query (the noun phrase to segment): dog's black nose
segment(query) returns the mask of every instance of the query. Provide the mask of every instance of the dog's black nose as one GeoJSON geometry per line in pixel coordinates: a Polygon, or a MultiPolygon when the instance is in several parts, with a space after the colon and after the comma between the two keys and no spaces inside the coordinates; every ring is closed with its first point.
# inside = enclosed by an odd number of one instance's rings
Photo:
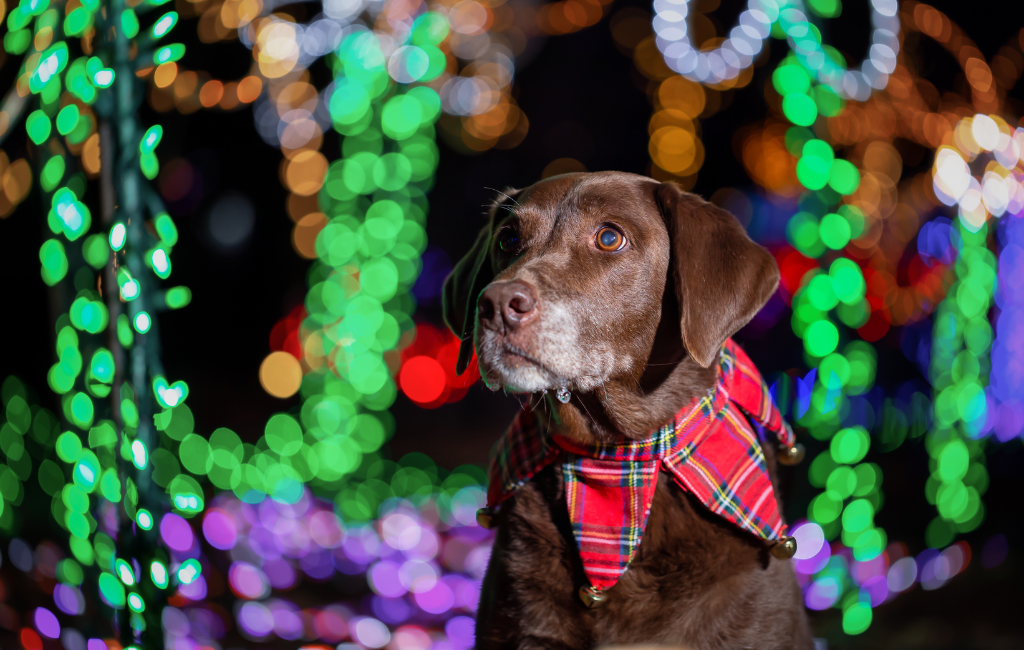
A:
{"type": "Polygon", "coordinates": [[[494,282],[486,288],[481,295],[478,306],[480,322],[483,327],[500,332],[515,330],[533,317],[537,312],[537,301],[535,291],[529,284],[520,281],[494,282]]]}

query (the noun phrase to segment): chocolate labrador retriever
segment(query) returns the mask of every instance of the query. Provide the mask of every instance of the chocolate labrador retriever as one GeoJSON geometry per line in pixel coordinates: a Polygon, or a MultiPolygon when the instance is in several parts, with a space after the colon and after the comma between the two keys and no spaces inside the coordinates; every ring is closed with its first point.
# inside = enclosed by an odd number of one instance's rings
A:
{"type": "MultiPolygon", "coordinates": [[[[723,387],[737,395],[764,382],[729,338],[756,314],[777,286],[779,273],[771,255],[750,240],[734,216],[671,184],[625,172],[566,174],[500,195],[471,253],[458,264],[444,286],[445,320],[463,340],[458,372],[465,369],[475,345],[481,373],[487,386],[532,395],[500,459],[508,464],[533,468],[525,473],[492,472],[491,501],[502,505],[491,513],[498,530],[481,597],[477,626],[477,648],[539,648],[573,650],[612,644],[671,644],[703,649],[810,649],[813,645],[798,585],[786,555],[786,543],[773,489],[776,449],[756,441],[768,428],[784,433],[776,411],[760,390],[730,412],[723,387]],[[740,455],[748,460],[738,482],[764,475],[757,493],[738,496],[712,481],[708,490],[686,479],[705,470],[685,459],[685,443],[671,449],[681,454],[662,470],[621,470],[619,461],[572,456],[588,449],[647,450],[660,439],[687,436],[689,417],[720,426],[719,440],[751,442],[740,455]],[[619,518],[608,525],[608,503],[619,518]],[[601,471],[615,476],[601,484],[601,471]]],[[[783,452],[797,454],[791,442],[783,452]]]]}

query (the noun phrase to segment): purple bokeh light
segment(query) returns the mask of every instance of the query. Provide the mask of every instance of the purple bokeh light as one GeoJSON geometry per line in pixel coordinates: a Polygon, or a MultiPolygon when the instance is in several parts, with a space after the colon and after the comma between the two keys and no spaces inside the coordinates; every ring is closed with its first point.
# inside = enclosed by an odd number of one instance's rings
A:
{"type": "Polygon", "coordinates": [[[243,604],[239,609],[237,619],[242,632],[255,640],[261,640],[270,635],[274,628],[274,617],[270,609],[260,602],[250,601],[243,604]]]}
{"type": "Polygon", "coordinates": [[[60,611],[70,615],[79,615],[83,613],[85,609],[85,601],[77,587],[59,583],[54,588],[53,596],[55,604],[60,611]]]}
{"type": "Polygon", "coordinates": [[[453,646],[461,650],[467,650],[475,645],[475,622],[472,618],[465,616],[455,616],[448,620],[445,625],[445,632],[453,646]]]}
{"type": "Polygon", "coordinates": [[[228,573],[228,579],[231,587],[235,594],[242,598],[253,600],[259,599],[267,595],[269,591],[267,578],[260,569],[246,562],[235,562],[230,567],[228,573]]]}
{"type": "Polygon", "coordinates": [[[178,586],[178,592],[187,599],[194,601],[200,601],[206,598],[208,592],[206,580],[201,574],[191,583],[178,586]]]}
{"type": "Polygon", "coordinates": [[[831,556],[831,547],[828,541],[824,541],[814,556],[806,559],[794,559],[795,568],[798,573],[810,576],[825,568],[831,556]]]}
{"type": "Polygon", "coordinates": [[[235,524],[231,517],[225,512],[219,509],[211,508],[207,512],[203,520],[203,534],[209,544],[215,548],[222,550],[231,550],[237,542],[237,532],[235,524]]]}
{"type": "MultiPolygon", "coordinates": [[[[379,520],[345,526],[338,517],[333,504],[306,493],[294,505],[267,498],[253,503],[241,501],[230,492],[215,496],[202,522],[202,536],[218,553],[202,560],[204,567],[220,567],[233,593],[249,602],[237,604],[233,617],[240,632],[251,641],[314,642],[349,647],[352,640],[365,650],[384,646],[415,650],[465,650],[472,645],[472,614],[478,606],[481,579],[490,555],[493,533],[458,519],[445,500],[443,509],[430,499],[420,503],[394,498],[382,506],[379,520]],[[301,608],[275,594],[269,598],[271,590],[287,590],[305,581],[327,581],[339,574],[361,577],[372,591],[355,606],[339,603],[301,608]],[[450,638],[443,626],[455,616],[462,619],[449,626],[455,638],[450,638]]],[[[195,623],[171,627],[164,623],[171,650],[194,650],[199,646],[216,644],[202,641],[200,635],[216,639],[212,626],[195,623]]],[[[467,518],[484,495],[480,488],[473,486],[461,488],[451,498],[451,507],[467,518]]],[[[189,539],[189,554],[201,552],[194,539],[189,539]]],[[[192,600],[197,594],[180,587],[178,593],[192,600]]],[[[186,603],[183,612],[203,606],[186,603]]],[[[198,591],[206,592],[205,581],[198,591]]]]}
{"type": "Polygon", "coordinates": [[[434,585],[427,591],[421,591],[414,594],[414,599],[417,605],[426,612],[437,615],[445,613],[453,607],[455,603],[455,596],[450,588],[442,581],[435,581],[434,585]]]}
{"type": "Polygon", "coordinates": [[[325,549],[318,549],[300,558],[299,563],[304,573],[311,578],[318,580],[324,580],[332,576],[335,570],[330,552],[325,549]]]}
{"type": "Polygon", "coordinates": [[[160,533],[162,538],[169,548],[176,551],[185,552],[191,549],[194,543],[194,535],[190,525],[185,519],[173,513],[168,513],[163,516],[160,523],[160,533]]]}
{"type": "Polygon", "coordinates": [[[804,522],[794,527],[791,534],[795,539],[797,543],[797,548],[793,559],[800,560],[807,560],[815,557],[826,542],[823,531],[818,524],[811,522],[804,522]]]}
{"type": "Polygon", "coordinates": [[[876,607],[882,604],[887,598],[889,594],[888,584],[885,575],[877,575],[870,578],[861,585],[860,594],[862,600],[866,599],[870,603],[871,607],[876,607]]]}
{"type": "Polygon", "coordinates": [[[390,632],[386,626],[380,621],[376,619],[368,617],[358,617],[352,620],[351,629],[351,633],[354,640],[358,643],[370,649],[382,648],[389,643],[391,637],[390,632]]]}
{"type": "Polygon", "coordinates": [[[403,585],[399,576],[400,566],[394,562],[384,560],[373,565],[370,569],[368,576],[371,588],[376,592],[382,596],[395,598],[403,595],[409,590],[403,585]]]}
{"type": "Polygon", "coordinates": [[[998,261],[998,278],[994,301],[999,308],[997,320],[994,324],[995,334],[991,350],[990,384],[987,390],[989,401],[989,420],[986,424],[1001,443],[1021,435],[1024,428],[1024,365],[1021,361],[1024,350],[1024,221],[1019,214],[1005,217],[1000,221],[998,233],[1001,246],[998,261]]]}
{"type": "Polygon", "coordinates": [[[295,585],[297,577],[294,569],[288,561],[279,557],[273,559],[265,560],[262,564],[262,569],[272,587],[276,589],[288,589],[295,585]]]}
{"type": "Polygon", "coordinates": [[[314,542],[324,549],[331,549],[337,547],[341,542],[345,534],[344,530],[339,521],[333,512],[325,511],[318,511],[311,516],[309,520],[309,533],[314,542]]]}
{"type": "Polygon", "coordinates": [[[47,608],[39,607],[35,609],[34,618],[35,627],[42,636],[52,639],[56,639],[60,637],[61,627],[55,614],[47,608]]]}
{"type": "Polygon", "coordinates": [[[405,598],[390,598],[378,595],[375,595],[371,601],[371,608],[373,612],[378,618],[386,623],[395,625],[400,624],[409,619],[412,614],[412,607],[405,598]]]}
{"type": "Polygon", "coordinates": [[[888,566],[885,554],[880,554],[870,560],[853,562],[850,572],[855,581],[859,584],[864,584],[869,580],[877,576],[884,576],[888,570],[888,566]]]}
{"type": "Polygon", "coordinates": [[[293,604],[283,600],[275,599],[267,602],[273,616],[273,631],[279,637],[286,640],[295,640],[301,638],[303,631],[303,622],[298,608],[293,604]]]}
{"type": "Polygon", "coordinates": [[[887,582],[889,591],[895,593],[905,591],[915,584],[918,573],[917,563],[913,557],[906,557],[898,560],[891,566],[887,573],[887,582]]]}
{"type": "Polygon", "coordinates": [[[827,609],[833,605],[837,599],[840,592],[839,585],[835,579],[830,577],[823,577],[811,583],[805,594],[805,602],[808,608],[814,610],[822,610],[827,609]]]}

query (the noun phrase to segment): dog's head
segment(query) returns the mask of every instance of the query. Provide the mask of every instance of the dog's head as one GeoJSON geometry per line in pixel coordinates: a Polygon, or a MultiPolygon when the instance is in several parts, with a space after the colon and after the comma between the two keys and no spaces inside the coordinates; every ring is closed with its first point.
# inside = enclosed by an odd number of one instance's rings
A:
{"type": "Polygon", "coordinates": [[[458,263],[444,285],[444,318],[463,343],[457,370],[463,373],[475,343],[482,376],[488,385],[523,393],[565,388],[586,393],[615,380],[639,381],[646,368],[662,318],[663,305],[677,313],[665,314],[686,352],[704,369],[712,365],[724,341],[749,321],[765,303],[778,284],[778,269],[771,255],[751,241],[738,221],[727,212],[673,185],[633,174],[606,172],[561,175],[499,196],[471,252],[458,263]]]}

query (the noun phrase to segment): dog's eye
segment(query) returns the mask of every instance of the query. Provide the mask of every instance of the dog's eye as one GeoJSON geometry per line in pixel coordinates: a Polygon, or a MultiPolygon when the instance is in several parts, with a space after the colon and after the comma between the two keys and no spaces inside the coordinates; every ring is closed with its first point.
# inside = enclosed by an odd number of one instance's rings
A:
{"type": "Polygon", "coordinates": [[[498,242],[500,250],[504,253],[511,254],[519,251],[519,237],[517,232],[510,228],[504,228],[499,235],[498,242]]]}
{"type": "Polygon", "coordinates": [[[605,251],[616,251],[621,249],[625,243],[625,239],[622,233],[615,228],[607,226],[599,230],[596,237],[596,244],[599,249],[605,251]]]}

